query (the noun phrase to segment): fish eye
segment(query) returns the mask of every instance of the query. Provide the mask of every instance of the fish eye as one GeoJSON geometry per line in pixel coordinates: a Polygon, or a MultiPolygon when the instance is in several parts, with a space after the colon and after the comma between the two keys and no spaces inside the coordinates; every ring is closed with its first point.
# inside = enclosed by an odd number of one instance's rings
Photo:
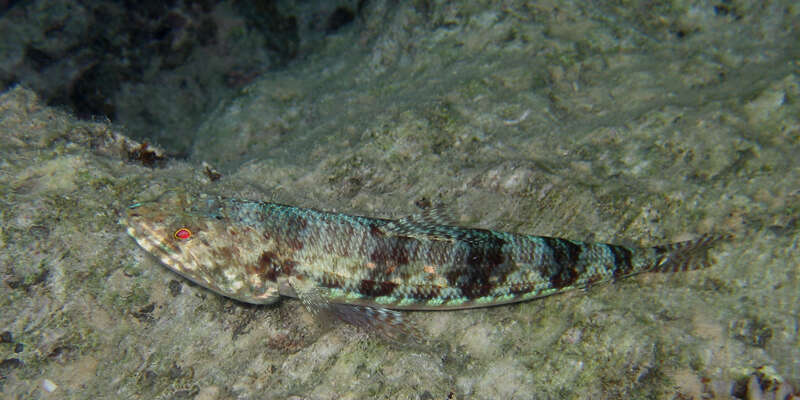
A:
{"type": "Polygon", "coordinates": [[[193,234],[192,233],[188,228],[183,227],[175,231],[173,235],[175,239],[180,240],[186,240],[191,238],[193,234]]]}

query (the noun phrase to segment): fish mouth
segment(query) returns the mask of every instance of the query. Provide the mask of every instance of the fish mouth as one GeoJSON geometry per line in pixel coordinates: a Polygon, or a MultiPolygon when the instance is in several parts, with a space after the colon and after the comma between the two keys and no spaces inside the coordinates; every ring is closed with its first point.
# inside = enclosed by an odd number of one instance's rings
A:
{"type": "Polygon", "coordinates": [[[161,240],[156,239],[158,234],[149,224],[129,218],[124,218],[123,223],[126,227],[128,235],[135,240],[140,247],[162,259],[168,255],[167,251],[163,248],[164,244],[161,240]]]}
{"type": "Polygon", "coordinates": [[[137,203],[128,207],[124,212],[124,214],[120,220],[121,224],[125,226],[129,235],[138,242],[140,238],[146,236],[147,230],[144,229],[145,224],[141,221],[142,215],[138,209],[143,204],[137,203]]]}
{"type": "Polygon", "coordinates": [[[121,225],[125,227],[128,234],[132,238],[139,243],[139,238],[143,236],[143,235],[138,228],[142,225],[135,220],[141,217],[141,215],[135,209],[142,205],[141,203],[137,203],[130,206],[124,210],[121,217],[119,221],[121,225]]]}
{"type": "Polygon", "coordinates": [[[171,266],[173,262],[179,262],[173,258],[176,253],[181,251],[163,239],[165,234],[163,227],[159,227],[158,221],[149,223],[143,212],[143,203],[136,203],[126,209],[121,222],[126,228],[128,235],[136,241],[138,245],[148,252],[154,255],[166,265],[171,266]]]}

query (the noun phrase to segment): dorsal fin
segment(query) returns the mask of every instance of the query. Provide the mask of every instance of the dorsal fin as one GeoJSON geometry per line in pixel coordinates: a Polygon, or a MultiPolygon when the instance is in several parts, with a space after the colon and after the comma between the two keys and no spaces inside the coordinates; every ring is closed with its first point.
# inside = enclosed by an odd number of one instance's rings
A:
{"type": "MultiPolygon", "coordinates": [[[[381,228],[388,234],[392,234],[406,236],[426,236],[445,231],[444,227],[451,227],[455,225],[443,206],[436,206],[420,211],[422,212],[414,214],[395,220],[391,221],[381,228]]],[[[445,234],[442,239],[448,239],[445,234]]]]}
{"type": "Polygon", "coordinates": [[[487,236],[488,231],[464,228],[456,225],[444,206],[435,206],[414,214],[389,222],[381,228],[386,234],[393,235],[424,238],[429,240],[450,241],[461,241],[470,243],[476,245],[484,243],[491,238],[487,236]]]}
{"type": "Polygon", "coordinates": [[[449,209],[443,205],[439,204],[425,209],[418,213],[410,215],[401,220],[408,220],[409,222],[422,227],[427,226],[456,226],[455,220],[452,215],[449,209]]]}

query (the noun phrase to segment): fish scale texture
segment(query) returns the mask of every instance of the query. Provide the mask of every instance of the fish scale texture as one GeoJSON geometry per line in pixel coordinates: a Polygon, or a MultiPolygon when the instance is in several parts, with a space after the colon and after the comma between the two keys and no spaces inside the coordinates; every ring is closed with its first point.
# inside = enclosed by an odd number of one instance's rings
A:
{"type": "Polygon", "coordinates": [[[271,203],[242,200],[172,190],[153,202],[131,206],[126,221],[130,233],[141,246],[155,255],[172,270],[220,294],[250,303],[270,303],[282,296],[300,297],[311,290],[326,302],[383,307],[393,309],[452,309],[490,306],[532,299],[648,271],[677,271],[707,265],[706,250],[724,236],[704,236],[697,240],[647,248],[633,248],[607,244],[442,225],[436,216],[422,215],[393,220],[363,217],[271,203]]]}

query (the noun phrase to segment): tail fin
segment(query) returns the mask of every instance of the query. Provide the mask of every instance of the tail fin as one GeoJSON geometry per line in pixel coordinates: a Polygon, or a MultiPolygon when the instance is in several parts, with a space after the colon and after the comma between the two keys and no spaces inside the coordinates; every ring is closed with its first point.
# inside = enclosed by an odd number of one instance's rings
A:
{"type": "Polygon", "coordinates": [[[653,266],[649,271],[666,273],[693,270],[704,268],[710,265],[709,257],[707,253],[709,249],[719,242],[731,239],[733,235],[725,234],[706,234],[697,239],[652,247],[655,252],[656,260],[653,266]]]}

